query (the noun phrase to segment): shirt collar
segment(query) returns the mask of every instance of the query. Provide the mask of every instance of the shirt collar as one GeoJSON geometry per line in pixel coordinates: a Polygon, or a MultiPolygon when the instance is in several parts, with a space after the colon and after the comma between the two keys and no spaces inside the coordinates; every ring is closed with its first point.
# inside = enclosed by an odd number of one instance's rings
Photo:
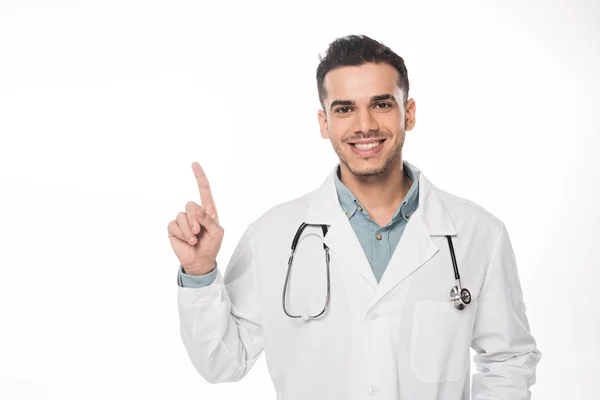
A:
{"type": "MultiPolygon", "coordinates": [[[[403,167],[408,177],[412,180],[412,184],[404,199],[392,217],[392,223],[400,219],[408,220],[412,214],[418,207],[418,189],[419,185],[418,176],[410,167],[406,162],[403,162],[403,167]]],[[[366,216],[368,215],[363,206],[354,195],[340,180],[340,166],[338,165],[334,179],[335,184],[338,197],[341,207],[349,219],[357,212],[361,212],[366,216]]]]}

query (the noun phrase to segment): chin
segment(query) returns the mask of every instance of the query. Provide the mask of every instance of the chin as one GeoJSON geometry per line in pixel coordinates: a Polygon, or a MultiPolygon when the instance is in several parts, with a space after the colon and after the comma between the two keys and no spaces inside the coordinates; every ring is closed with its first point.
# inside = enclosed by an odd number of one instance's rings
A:
{"type": "Polygon", "coordinates": [[[382,174],[386,169],[382,167],[372,167],[368,168],[352,169],[351,172],[356,176],[366,177],[369,176],[376,176],[382,174]]]}
{"type": "Polygon", "coordinates": [[[355,161],[354,160],[349,163],[345,163],[350,172],[356,176],[374,176],[379,175],[386,171],[388,166],[383,160],[377,160],[375,157],[370,159],[366,159],[355,161]]]}

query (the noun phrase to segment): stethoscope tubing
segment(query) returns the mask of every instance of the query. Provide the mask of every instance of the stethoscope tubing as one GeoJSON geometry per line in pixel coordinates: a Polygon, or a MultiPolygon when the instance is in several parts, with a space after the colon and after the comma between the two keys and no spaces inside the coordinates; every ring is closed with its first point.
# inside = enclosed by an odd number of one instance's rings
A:
{"type": "MultiPolygon", "coordinates": [[[[293,260],[300,237],[305,228],[310,225],[321,226],[324,239],[328,230],[327,226],[322,224],[310,224],[303,222],[298,229],[292,242],[291,249],[291,254],[288,261],[288,266],[282,296],[282,307],[286,315],[291,318],[301,318],[305,321],[312,319],[316,319],[322,316],[329,307],[330,297],[330,255],[328,246],[323,242],[326,259],[327,293],[325,304],[321,312],[313,316],[309,315],[305,313],[300,315],[293,315],[288,312],[286,306],[286,296],[288,288],[293,260]]],[[[467,289],[461,287],[460,276],[457,264],[452,240],[450,235],[446,235],[450,252],[456,284],[451,291],[451,303],[459,311],[464,310],[471,301],[471,294],[467,289]]]]}

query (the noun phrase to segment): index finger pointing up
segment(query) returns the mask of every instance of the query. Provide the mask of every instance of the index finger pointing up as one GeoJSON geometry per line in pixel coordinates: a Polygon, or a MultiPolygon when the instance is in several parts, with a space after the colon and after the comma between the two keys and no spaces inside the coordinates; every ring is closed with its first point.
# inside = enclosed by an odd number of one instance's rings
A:
{"type": "Polygon", "coordinates": [[[198,162],[192,163],[192,167],[198,186],[200,194],[201,203],[208,213],[216,213],[216,208],[208,180],[202,168],[198,162]]]}

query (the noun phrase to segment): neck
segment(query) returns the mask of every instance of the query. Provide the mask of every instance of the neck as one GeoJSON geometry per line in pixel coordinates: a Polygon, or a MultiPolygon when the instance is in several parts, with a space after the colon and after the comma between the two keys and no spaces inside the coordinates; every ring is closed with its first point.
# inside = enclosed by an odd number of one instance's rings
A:
{"type": "Polygon", "coordinates": [[[340,163],[340,173],[342,182],[368,210],[375,211],[396,210],[403,200],[411,187],[412,182],[403,169],[402,157],[400,155],[392,162],[384,173],[374,176],[367,176],[365,177],[357,176],[350,172],[344,163],[340,163]]]}

